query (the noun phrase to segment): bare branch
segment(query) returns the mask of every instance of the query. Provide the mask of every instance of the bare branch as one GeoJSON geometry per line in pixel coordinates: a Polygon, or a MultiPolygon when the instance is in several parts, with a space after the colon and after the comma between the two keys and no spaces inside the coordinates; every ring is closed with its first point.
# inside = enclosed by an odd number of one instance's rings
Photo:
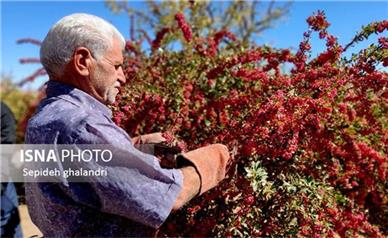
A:
{"type": "Polygon", "coordinates": [[[20,61],[19,62],[22,64],[31,64],[36,63],[40,64],[41,62],[39,58],[22,58],[18,60],[20,61]]]}
{"type": "Polygon", "coordinates": [[[39,68],[41,69],[36,70],[33,74],[27,77],[17,84],[20,88],[21,87],[27,83],[27,82],[31,82],[33,81],[40,76],[42,76],[47,75],[47,74],[44,68],[39,68]]]}
{"type": "Polygon", "coordinates": [[[135,33],[134,24],[134,19],[135,21],[134,15],[131,14],[130,17],[130,30],[129,34],[130,32],[130,37],[131,41],[135,41],[135,35],[134,31],[135,33]]]}
{"type": "Polygon", "coordinates": [[[149,44],[150,45],[152,45],[152,41],[148,34],[145,30],[141,29],[139,29],[138,32],[142,33],[144,37],[147,41],[149,44]]]}
{"type": "Polygon", "coordinates": [[[214,21],[215,23],[214,14],[214,10],[212,8],[211,4],[208,4],[206,7],[206,11],[208,14],[211,20],[211,25],[213,25],[214,21]]]}
{"type": "Polygon", "coordinates": [[[17,44],[29,43],[39,46],[41,46],[41,41],[35,39],[29,38],[23,38],[18,40],[17,39],[17,44]]]}
{"type": "Polygon", "coordinates": [[[148,0],[147,3],[151,10],[154,15],[158,18],[162,17],[162,15],[160,11],[160,5],[158,5],[154,2],[156,1],[148,0]]]}

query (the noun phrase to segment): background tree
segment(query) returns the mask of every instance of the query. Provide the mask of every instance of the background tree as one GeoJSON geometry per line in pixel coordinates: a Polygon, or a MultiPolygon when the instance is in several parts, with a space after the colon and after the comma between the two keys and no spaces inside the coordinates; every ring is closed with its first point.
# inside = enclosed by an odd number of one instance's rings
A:
{"type": "MultiPolygon", "coordinates": [[[[291,2],[274,3],[275,1],[264,2],[256,1],[207,1],[159,1],[149,0],[145,2],[147,9],[138,9],[134,8],[126,1],[106,1],[106,5],[114,12],[118,14],[123,12],[127,14],[131,21],[130,34],[131,41],[141,41],[146,40],[151,43],[152,32],[159,32],[165,29],[171,29],[174,23],[175,14],[179,12],[187,12],[186,20],[193,30],[199,36],[209,35],[222,30],[228,29],[241,40],[242,44],[246,46],[251,43],[265,30],[274,26],[277,21],[288,14],[291,2]]],[[[170,35],[163,43],[170,43],[177,38],[170,35]]]]}
{"type": "Polygon", "coordinates": [[[23,92],[13,83],[11,75],[7,75],[3,74],[1,75],[0,90],[0,98],[3,102],[9,106],[11,110],[14,114],[17,121],[21,117],[23,113],[25,108],[25,104],[24,100],[20,100],[20,98],[23,98],[23,92]]]}
{"type": "Polygon", "coordinates": [[[17,143],[23,143],[24,139],[24,130],[20,126],[20,122],[24,120],[32,102],[36,100],[38,93],[35,91],[25,91],[21,89],[12,80],[12,75],[1,75],[0,90],[0,100],[1,100],[10,107],[11,110],[14,114],[17,125],[18,123],[17,136],[17,143]]]}

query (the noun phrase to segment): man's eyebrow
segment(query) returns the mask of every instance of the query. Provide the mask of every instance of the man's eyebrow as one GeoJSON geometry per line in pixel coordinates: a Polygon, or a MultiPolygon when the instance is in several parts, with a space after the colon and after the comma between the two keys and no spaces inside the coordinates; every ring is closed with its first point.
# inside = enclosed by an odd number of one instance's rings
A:
{"type": "Polygon", "coordinates": [[[122,60],[114,60],[113,63],[115,65],[121,65],[125,62],[122,60]]]}

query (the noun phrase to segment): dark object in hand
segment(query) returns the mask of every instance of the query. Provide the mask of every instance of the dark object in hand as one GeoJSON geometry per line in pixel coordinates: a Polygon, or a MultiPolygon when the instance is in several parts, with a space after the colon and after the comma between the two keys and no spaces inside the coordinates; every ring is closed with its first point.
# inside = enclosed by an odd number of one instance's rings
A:
{"type": "Polygon", "coordinates": [[[160,159],[160,164],[162,168],[177,168],[176,156],[182,152],[180,148],[177,146],[169,146],[165,144],[159,143],[161,144],[155,144],[154,151],[154,155],[160,159]]]}

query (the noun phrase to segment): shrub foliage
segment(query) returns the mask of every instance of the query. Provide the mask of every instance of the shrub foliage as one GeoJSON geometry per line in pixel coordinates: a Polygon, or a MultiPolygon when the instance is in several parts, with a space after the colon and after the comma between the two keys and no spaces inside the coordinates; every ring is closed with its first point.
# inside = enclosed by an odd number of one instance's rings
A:
{"type": "Polygon", "coordinates": [[[203,36],[196,34],[181,12],[175,15],[175,27],[160,30],[152,42],[152,53],[143,52],[140,45],[133,40],[126,43],[126,64],[125,71],[128,82],[114,106],[114,121],[132,135],[163,131],[178,138],[182,150],[188,150],[212,143],[224,143],[236,154],[225,181],[216,188],[196,199],[179,211],[171,215],[168,220],[158,231],[158,236],[281,236],[346,236],[350,235],[379,236],[386,234],[387,215],[387,98],[388,75],[386,71],[377,69],[388,65],[388,38],[380,37],[378,42],[347,59],[343,55],[350,46],[370,36],[388,30],[388,21],[374,22],[366,26],[355,37],[351,43],[343,47],[328,30],[329,24],[323,12],[319,11],[307,19],[308,28],[295,54],[287,49],[276,49],[268,47],[244,46],[235,35],[225,29],[203,36]],[[326,50],[315,57],[311,57],[310,37],[315,34],[326,43],[326,50]],[[164,42],[170,42],[172,36],[178,36],[182,41],[182,50],[166,50],[164,42]]]}

